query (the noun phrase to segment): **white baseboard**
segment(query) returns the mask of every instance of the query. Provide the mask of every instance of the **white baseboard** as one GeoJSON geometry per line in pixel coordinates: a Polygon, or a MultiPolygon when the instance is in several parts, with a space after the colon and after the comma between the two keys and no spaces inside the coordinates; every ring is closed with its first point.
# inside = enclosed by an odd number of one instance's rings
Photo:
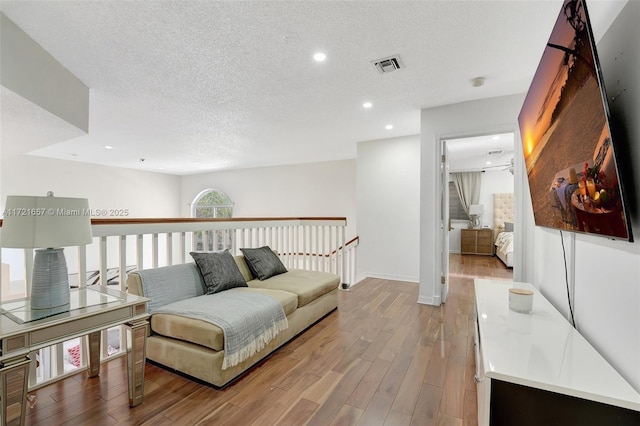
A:
{"type": "Polygon", "coordinates": [[[415,283],[417,284],[419,281],[418,277],[387,274],[372,273],[366,272],[362,274],[359,280],[360,281],[365,278],[373,278],[389,280],[396,281],[401,281],[415,283]]]}
{"type": "Polygon", "coordinates": [[[422,304],[436,306],[440,306],[441,304],[441,297],[439,296],[427,297],[429,296],[419,296],[417,303],[422,304]]]}

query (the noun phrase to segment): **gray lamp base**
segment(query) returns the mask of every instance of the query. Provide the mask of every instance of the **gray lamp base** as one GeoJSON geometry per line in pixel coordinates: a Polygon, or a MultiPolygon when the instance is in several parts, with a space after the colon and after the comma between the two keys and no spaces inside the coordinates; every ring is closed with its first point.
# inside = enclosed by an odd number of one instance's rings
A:
{"type": "Polygon", "coordinates": [[[70,291],[66,261],[62,248],[49,248],[47,249],[37,249],[35,255],[30,300],[32,309],[47,309],[58,308],[62,311],[69,307],[70,299],[70,291]]]}

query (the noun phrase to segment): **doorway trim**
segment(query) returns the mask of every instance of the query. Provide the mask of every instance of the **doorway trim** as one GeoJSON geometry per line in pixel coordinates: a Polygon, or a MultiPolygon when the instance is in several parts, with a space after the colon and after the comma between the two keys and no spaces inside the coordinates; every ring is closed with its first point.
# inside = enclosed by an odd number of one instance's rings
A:
{"type": "MultiPolygon", "coordinates": [[[[433,166],[436,171],[440,169],[443,153],[443,141],[494,134],[507,133],[514,133],[514,216],[515,220],[514,227],[514,263],[513,272],[514,281],[523,281],[526,274],[526,266],[523,261],[524,247],[524,242],[527,238],[524,222],[524,190],[528,197],[529,191],[525,172],[521,140],[518,126],[498,126],[489,131],[485,128],[476,132],[441,134],[436,135],[435,142],[437,153],[435,157],[433,166]]],[[[441,264],[440,259],[446,254],[442,252],[447,245],[443,241],[441,222],[437,219],[434,224],[433,233],[436,237],[436,264],[441,264]]],[[[440,283],[440,277],[445,273],[447,285],[449,281],[449,271],[443,271],[436,267],[434,282],[440,283]]],[[[442,191],[445,184],[440,173],[436,174],[438,194],[442,191]]],[[[438,297],[437,291],[432,301],[434,305],[441,305],[443,297],[438,297]]],[[[435,201],[440,205],[440,200],[435,201]]]]}

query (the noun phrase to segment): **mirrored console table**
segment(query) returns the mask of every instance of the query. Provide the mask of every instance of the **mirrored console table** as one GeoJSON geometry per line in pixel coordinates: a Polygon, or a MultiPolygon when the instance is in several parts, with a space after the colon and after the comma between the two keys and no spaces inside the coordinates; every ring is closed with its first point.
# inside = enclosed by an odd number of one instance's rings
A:
{"type": "Polygon", "coordinates": [[[51,310],[31,310],[29,298],[0,303],[0,415],[1,425],[21,425],[25,423],[30,354],[33,351],[78,337],[87,335],[89,342],[89,377],[98,376],[100,367],[100,334],[101,330],[120,325],[126,326],[128,380],[129,400],[131,407],[142,403],[143,394],[146,339],[148,328],[147,298],[137,296],[115,290],[98,287],[72,289],[69,305],[51,310]]]}

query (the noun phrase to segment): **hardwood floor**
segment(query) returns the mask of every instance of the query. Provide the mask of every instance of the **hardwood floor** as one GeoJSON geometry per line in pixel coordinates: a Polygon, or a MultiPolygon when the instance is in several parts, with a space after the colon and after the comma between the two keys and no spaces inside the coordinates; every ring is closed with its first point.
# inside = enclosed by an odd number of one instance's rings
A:
{"type": "Polygon", "coordinates": [[[27,409],[27,425],[109,425],[113,424],[140,425],[377,425],[477,425],[477,416],[473,338],[473,276],[485,276],[509,279],[510,270],[493,257],[452,255],[450,293],[447,304],[437,307],[417,304],[418,288],[417,284],[368,278],[347,292],[340,292],[339,308],[225,389],[216,389],[147,363],[144,402],[136,408],[128,408],[126,360],[122,357],[103,364],[100,377],[90,379],[81,373],[31,392],[37,398],[34,406],[27,409]]]}

